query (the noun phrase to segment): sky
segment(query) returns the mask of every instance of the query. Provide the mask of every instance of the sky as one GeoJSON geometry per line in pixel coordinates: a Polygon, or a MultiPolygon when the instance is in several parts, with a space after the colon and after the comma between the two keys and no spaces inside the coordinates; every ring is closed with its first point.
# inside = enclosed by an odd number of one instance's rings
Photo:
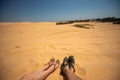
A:
{"type": "Polygon", "coordinates": [[[25,21],[28,22],[30,21],[34,22],[45,21],[54,21],[71,20],[86,19],[91,18],[95,18],[112,17],[119,17],[120,19],[120,1],[118,0],[0,0],[0,22],[21,22],[25,21]]]}

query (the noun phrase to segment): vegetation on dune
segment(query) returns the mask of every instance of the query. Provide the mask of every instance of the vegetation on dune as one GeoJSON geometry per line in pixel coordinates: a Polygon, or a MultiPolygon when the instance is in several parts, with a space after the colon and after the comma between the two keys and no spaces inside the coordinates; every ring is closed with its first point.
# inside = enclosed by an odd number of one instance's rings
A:
{"type": "Polygon", "coordinates": [[[62,21],[60,22],[56,22],[56,25],[67,24],[72,24],[74,22],[72,21],[62,21]]]}
{"type": "Polygon", "coordinates": [[[80,28],[90,29],[91,27],[93,30],[94,27],[93,26],[95,25],[89,24],[76,24],[72,26],[74,26],[80,28]]]}
{"type": "Polygon", "coordinates": [[[111,17],[108,17],[104,18],[99,18],[91,19],[77,20],[64,21],[56,22],[56,25],[69,24],[76,22],[110,22],[114,24],[120,24],[120,18],[111,17]]]}
{"type": "Polygon", "coordinates": [[[114,21],[113,24],[120,24],[120,21],[114,21]]]}

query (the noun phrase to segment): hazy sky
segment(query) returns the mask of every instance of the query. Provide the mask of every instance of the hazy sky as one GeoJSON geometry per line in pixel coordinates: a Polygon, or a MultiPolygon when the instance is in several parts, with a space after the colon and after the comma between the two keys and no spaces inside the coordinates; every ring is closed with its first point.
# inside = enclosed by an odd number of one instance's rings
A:
{"type": "Polygon", "coordinates": [[[112,16],[116,17],[120,17],[120,1],[118,0],[0,0],[0,21],[52,21],[69,20],[83,19],[90,18],[96,18],[101,17],[99,18],[112,16]]]}

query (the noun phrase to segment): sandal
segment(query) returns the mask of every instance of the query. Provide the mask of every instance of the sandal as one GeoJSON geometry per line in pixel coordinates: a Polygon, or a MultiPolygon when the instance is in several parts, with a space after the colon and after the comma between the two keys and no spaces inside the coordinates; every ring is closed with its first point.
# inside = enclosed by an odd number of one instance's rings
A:
{"type": "Polygon", "coordinates": [[[75,64],[75,61],[74,56],[70,55],[72,56],[69,56],[69,61],[67,62],[74,64],[75,64]]]}
{"type": "Polygon", "coordinates": [[[70,58],[66,57],[63,59],[63,63],[61,64],[60,71],[60,75],[65,76],[64,69],[66,66],[69,66],[69,68],[73,68],[73,72],[75,72],[75,68],[74,67],[75,61],[74,56],[70,56],[68,57],[70,58]]]}
{"type": "Polygon", "coordinates": [[[60,75],[65,76],[65,74],[63,70],[64,70],[65,66],[69,66],[68,62],[68,58],[66,56],[63,60],[63,63],[61,64],[60,71],[60,75]]]}
{"type": "Polygon", "coordinates": [[[75,70],[74,66],[75,62],[74,56],[69,56],[68,62],[69,64],[69,68],[73,68],[73,72],[75,72],[75,70]]]}

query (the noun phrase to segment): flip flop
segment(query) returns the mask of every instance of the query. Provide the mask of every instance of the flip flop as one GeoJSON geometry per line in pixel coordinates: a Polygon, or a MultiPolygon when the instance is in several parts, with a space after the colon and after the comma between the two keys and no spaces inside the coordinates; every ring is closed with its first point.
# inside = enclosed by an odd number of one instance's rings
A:
{"type": "Polygon", "coordinates": [[[68,60],[69,66],[69,68],[73,68],[73,72],[75,72],[75,68],[74,67],[75,61],[74,56],[69,56],[68,60]]]}
{"type": "Polygon", "coordinates": [[[70,55],[72,56],[69,56],[68,63],[76,64],[75,63],[75,61],[74,56],[70,55]]]}
{"type": "Polygon", "coordinates": [[[68,62],[68,58],[66,56],[63,60],[63,63],[61,64],[60,71],[60,75],[65,76],[65,74],[63,70],[64,70],[65,66],[69,66],[68,62]]]}

